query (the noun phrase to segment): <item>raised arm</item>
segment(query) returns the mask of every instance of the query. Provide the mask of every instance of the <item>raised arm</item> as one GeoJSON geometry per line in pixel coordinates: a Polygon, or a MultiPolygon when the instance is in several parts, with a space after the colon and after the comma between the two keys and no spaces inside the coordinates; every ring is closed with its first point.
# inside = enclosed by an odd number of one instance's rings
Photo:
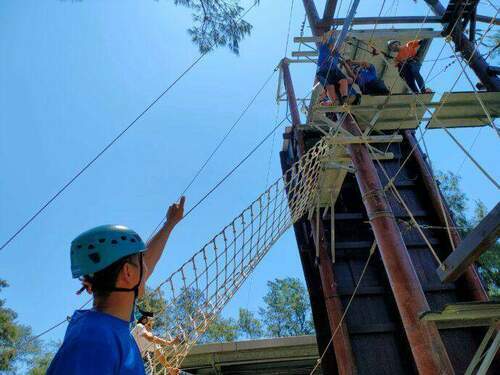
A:
{"type": "Polygon", "coordinates": [[[352,78],[353,80],[357,77],[356,76],[352,69],[350,65],[351,62],[352,64],[352,61],[349,61],[347,60],[343,62],[344,67],[346,71],[350,78],[352,78]]]}
{"type": "Polygon", "coordinates": [[[168,239],[173,229],[183,217],[185,198],[184,196],[180,198],[179,203],[175,203],[170,206],[167,212],[166,222],[147,244],[147,249],[144,253],[144,260],[148,269],[148,273],[146,276],[146,280],[152,274],[157,263],[161,257],[168,239]]]}

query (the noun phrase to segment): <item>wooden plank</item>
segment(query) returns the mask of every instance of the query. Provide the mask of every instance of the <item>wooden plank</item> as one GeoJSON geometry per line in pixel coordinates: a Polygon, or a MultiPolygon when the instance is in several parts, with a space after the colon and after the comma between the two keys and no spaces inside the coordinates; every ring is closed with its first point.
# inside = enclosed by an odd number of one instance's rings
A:
{"type": "MultiPolygon", "coordinates": [[[[406,24],[441,23],[442,16],[389,16],[387,17],[357,17],[352,20],[352,25],[371,25],[378,24],[376,25],[387,24],[406,24]]],[[[342,25],[345,19],[343,18],[336,18],[332,20],[323,20],[317,25],[324,28],[333,25],[342,25]]],[[[500,25],[500,18],[492,18],[491,16],[477,15],[476,20],[477,22],[492,23],[495,25],[500,25]]]]}
{"type": "Polygon", "coordinates": [[[433,311],[428,311],[421,314],[420,319],[428,321],[449,321],[460,320],[464,321],[479,320],[496,320],[500,319],[500,302],[474,302],[470,303],[459,303],[447,305],[445,307],[442,311],[437,312],[433,311]]]}
{"type": "Polygon", "coordinates": [[[368,136],[364,137],[364,136],[360,137],[350,136],[339,136],[331,138],[329,142],[333,144],[349,144],[356,143],[360,144],[365,143],[397,143],[402,142],[402,135],[384,135],[382,136],[368,136]]]}
{"type": "Polygon", "coordinates": [[[500,203],[498,203],[492,210],[466,237],[455,250],[443,261],[444,271],[441,267],[436,270],[441,280],[445,282],[455,281],[478,257],[492,246],[498,238],[500,233],[500,203]]]}
{"type": "Polygon", "coordinates": [[[492,118],[496,118],[500,117],[500,92],[479,92],[476,94],[473,92],[458,92],[452,93],[448,92],[443,94],[435,112],[427,127],[431,129],[438,128],[484,126],[490,125],[488,118],[477,97],[479,97],[488,111],[492,118]]]}
{"type": "MultiPolygon", "coordinates": [[[[440,32],[429,28],[426,28],[419,31],[419,29],[379,29],[374,32],[370,29],[362,30],[354,30],[348,33],[347,38],[354,38],[362,40],[386,39],[387,40],[395,39],[400,40],[408,40],[415,39],[417,34],[419,39],[443,38],[440,32]]],[[[309,36],[307,37],[294,37],[294,42],[299,43],[312,43],[321,42],[321,36],[309,36]]],[[[337,35],[338,31],[334,34],[337,35]]]]}

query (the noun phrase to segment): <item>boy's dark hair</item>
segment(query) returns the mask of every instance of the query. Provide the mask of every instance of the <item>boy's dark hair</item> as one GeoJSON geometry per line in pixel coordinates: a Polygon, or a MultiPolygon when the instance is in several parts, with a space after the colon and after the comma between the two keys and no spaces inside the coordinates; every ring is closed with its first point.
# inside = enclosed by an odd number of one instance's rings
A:
{"type": "Polygon", "coordinates": [[[138,320],[138,323],[140,323],[144,325],[150,318],[150,317],[146,315],[142,315],[138,320]]]}
{"type": "Polygon", "coordinates": [[[118,260],[102,270],[95,273],[91,276],[86,274],[83,278],[84,289],[88,285],[94,297],[107,298],[116,286],[116,282],[119,274],[122,268],[125,263],[135,263],[131,261],[138,258],[138,254],[133,254],[122,258],[118,260]]]}

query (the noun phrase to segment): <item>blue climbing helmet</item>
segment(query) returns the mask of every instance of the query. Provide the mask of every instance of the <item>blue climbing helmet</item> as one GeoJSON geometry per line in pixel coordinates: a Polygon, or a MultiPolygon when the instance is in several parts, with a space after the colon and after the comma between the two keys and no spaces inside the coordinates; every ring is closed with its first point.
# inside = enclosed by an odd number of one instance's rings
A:
{"type": "Polygon", "coordinates": [[[99,271],[104,269],[120,259],[127,256],[140,253],[146,250],[146,245],[138,234],[134,231],[122,225],[102,225],[89,230],[81,234],[74,239],[71,244],[71,269],[73,278],[78,278],[87,275],[91,275],[99,271]]]}

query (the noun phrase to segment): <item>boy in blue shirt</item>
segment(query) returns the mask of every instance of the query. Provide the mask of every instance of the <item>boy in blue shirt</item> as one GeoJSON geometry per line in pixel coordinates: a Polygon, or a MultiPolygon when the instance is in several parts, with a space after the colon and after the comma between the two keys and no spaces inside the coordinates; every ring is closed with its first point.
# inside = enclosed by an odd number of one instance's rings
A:
{"type": "Polygon", "coordinates": [[[323,38],[318,50],[319,54],[317,65],[316,78],[322,85],[331,101],[329,104],[333,105],[337,104],[338,98],[335,87],[338,86],[340,94],[340,103],[342,104],[348,99],[348,80],[340,69],[339,66],[340,55],[335,45],[335,41],[333,37],[333,31],[330,31],[324,34],[323,38]]]}
{"type": "Polygon", "coordinates": [[[363,95],[389,95],[389,91],[386,86],[383,80],[379,79],[374,65],[364,61],[360,61],[346,60],[344,65],[348,74],[359,87],[363,95]]]}
{"type": "Polygon", "coordinates": [[[62,345],[56,354],[48,370],[49,375],[68,375],[107,374],[138,375],[145,374],[144,364],[139,350],[129,330],[129,324],[134,310],[136,299],[144,294],[145,283],[153,271],[163,252],[166,243],[173,229],[183,216],[185,198],[181,197],[180,202],[169,207],[165,224],[146,245],[135,231],[120,225],[105,225],[94,228],[78,236],[71,244],[71,269],[74,278],[80,278],[84,287],[79,291],[86,290],[93,294],[93,309],[75,311],[68,326],[62,345]]]}

